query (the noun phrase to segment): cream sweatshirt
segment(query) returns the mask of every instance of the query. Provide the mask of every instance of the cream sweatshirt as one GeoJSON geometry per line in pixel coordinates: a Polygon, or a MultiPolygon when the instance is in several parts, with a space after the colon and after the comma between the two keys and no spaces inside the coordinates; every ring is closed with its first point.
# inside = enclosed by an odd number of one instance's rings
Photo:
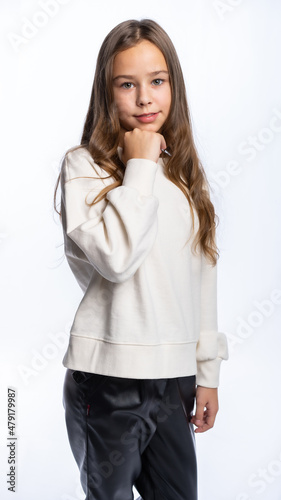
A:
{"type": "MultiPolygon", "coordinates": [[[[165,177],[163,159],[159,159],[158,163],[144,159],[131,159],[127,163],[122,185],[109,191],[105,199],[90,207],[84,201],[91,202],[102,189],[113,181],[94,161],[85,147],[66,154],[61,171],[61,205],[65,255],[71,270],[84,294],[73,319],[68,347],[63,360],[63,365],[72,369],[112,376],[141,379],[182,377],[196,374],[196,384],[208,387],[217,387],[219,383],[219,372],[222,359],[228,359],[227,339],[224,333],[217,331],[217,266],[212,266],[201,253],[194,255],[191,251],[192,236],[188,242],[192,227],[192,222],[189,204],[181,190],[165,177]]],[[[195,234],[198,227],[198,219],[195,211],[195,234]]]]}

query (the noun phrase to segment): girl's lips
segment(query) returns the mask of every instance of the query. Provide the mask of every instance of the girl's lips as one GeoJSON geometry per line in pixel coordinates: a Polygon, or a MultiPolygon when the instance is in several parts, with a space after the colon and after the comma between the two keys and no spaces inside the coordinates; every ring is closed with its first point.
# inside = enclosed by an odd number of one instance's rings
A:
{"type": "Polygon", "coordinates": [[[158,113],[154,113],[144,114],[136,116],[134,117],[138,120],[143,123],[150,123],[154,121],[155,121],[159,114],[159,111],[158,113]]]}

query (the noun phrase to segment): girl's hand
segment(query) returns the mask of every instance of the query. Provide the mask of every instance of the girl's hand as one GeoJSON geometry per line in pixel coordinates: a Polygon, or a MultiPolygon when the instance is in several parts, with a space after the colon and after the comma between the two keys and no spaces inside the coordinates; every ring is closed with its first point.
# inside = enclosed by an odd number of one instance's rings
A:
{"type": "Polygon", "coordinates": [[[123,139],[123,151],[122,160],[125,165],[129,159],[136,158],[140,158],[147,159],[157,162],[161,153],[161,149],[165,149],[167,146],[164,138],[161,134],[154,132],[141,130],[141,129],[136,128],[133,130],[125,133],[123,139]]]}
{"type": "Polygon", "coordinates": [[[195,433],[201,433],[206,431],[210,429],[214,426],[215,419],[219,408],[218,401],[218,392],[217,388],[208,388],[200,386],[197,386],[196,395],[196,413],[192,417],[190,421],[196,426],[195,433]]]}

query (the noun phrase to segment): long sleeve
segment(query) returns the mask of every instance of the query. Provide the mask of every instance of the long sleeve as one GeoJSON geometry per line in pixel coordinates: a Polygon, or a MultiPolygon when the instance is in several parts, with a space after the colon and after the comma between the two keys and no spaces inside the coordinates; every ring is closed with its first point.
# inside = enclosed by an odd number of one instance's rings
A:
{"type": "Polygon", "coordinates": [[[141,159],[132,159],[128,161],[122,185],[108,192],[105,199],[91,206],[86,205],[85,198],[89,203],[109,183],[108,174],[92,162],[88,152],[81,155],[73,152],[66,155],[62,168],[62,199],[65,211],[65,230],[67,235],[79,248],[86,261],[101,275],[108,280],[116,283],[120,283],[129,279],[135,273],[150,251],[157,235],[157,212],[159,203],[157,198],[153,195],[153,189],[157,168],[157,164],[153,161],[141,159]]]}
{"type": "Polygon", "coordinates": [[[200,312],[201,316],[200,333],[199,341],[197,345],[196,357],[197,361],[197,376],[196,380],[197,384],[206,387],[218,387],[219,383],[219,375],[221,360],[228,360],[228,348],[226,335],[218,331],[217,322],[217,266],[212,266],[202,254],[201,294],[201,307],[200,312]]]}

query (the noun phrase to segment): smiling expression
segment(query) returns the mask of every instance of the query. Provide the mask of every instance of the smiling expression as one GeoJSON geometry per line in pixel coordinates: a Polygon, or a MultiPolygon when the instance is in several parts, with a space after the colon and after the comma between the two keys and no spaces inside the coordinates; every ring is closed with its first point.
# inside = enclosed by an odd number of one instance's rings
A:
{"type": "Polygon", "coordinates": [[[169,114],[171,103],[171,89],[167,65],[164,57],[161,51],[152,43],[146,40],[143,40],[135,46],[121,52],[115,57],[113,65],[113,88],[114,100],[117,110],[121,127],[121,132],[129,131],[135,128],[156,132],[160,132],[169,114]]]}

